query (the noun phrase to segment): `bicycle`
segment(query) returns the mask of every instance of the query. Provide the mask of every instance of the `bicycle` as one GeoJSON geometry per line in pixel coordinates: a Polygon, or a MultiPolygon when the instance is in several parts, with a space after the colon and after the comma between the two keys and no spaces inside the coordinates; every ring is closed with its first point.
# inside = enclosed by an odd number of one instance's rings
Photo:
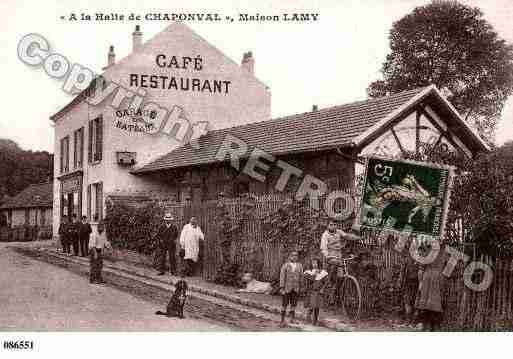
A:
{"type": "Polygon", "coordinates": [[[341,258],[339,263],[336,263],[337,267],[337,273],[336,296],[348,318],[353,321],[358,320],[360,314],[362,302],[362,297],[361,288],[357,278],[349,273],[348,262],[353,260],[357,257],[354,255],[350,255],[349,257],[341,258]]]}

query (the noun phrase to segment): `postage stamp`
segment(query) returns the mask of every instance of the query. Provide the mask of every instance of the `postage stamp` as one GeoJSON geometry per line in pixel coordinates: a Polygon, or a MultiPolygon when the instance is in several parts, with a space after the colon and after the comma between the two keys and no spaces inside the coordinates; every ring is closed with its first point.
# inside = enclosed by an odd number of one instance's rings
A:
{"type": "Polygon", "coordinates": [[[360,226],[380,230],[385,229],[400,232],[404,232],[436,238],[443,236],[451,190],[452,171],[450,166],[406,160],[393,160],[375,157],[368,157],[362,190],[360,206],[357,221],[360,226]]]}

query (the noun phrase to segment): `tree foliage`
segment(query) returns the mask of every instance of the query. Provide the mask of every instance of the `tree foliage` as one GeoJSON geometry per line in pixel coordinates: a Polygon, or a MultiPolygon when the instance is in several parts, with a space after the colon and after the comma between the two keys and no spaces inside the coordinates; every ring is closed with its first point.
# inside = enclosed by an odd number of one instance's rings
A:
{"type": "Polygon", "coordinates": [[[455,170],[455,175],[451,198],[446,230],[445,239],[448,244],[467,243],[475,244],[476,252],[497,257],[513,257],[513,142],[509,142],[501,147],[495,149],[491,152],[480,154],[476,159],[469,159],[458,153],[443,151],[439,148],[426,148],[418,153],[409,153],[404,157],[411,159],[451,165],[455,170]]]}
{"type": "Polygon", "coordinates": [[[0,138],[0,200],[1,202],[5,195],[12,196],[16,195],[30,184],[44,182],[49,176],[53,176],[53,155],[45,151],[27,151],[20,148],[17,143],[11,140],[0,138]]]}
{"type": "Polygon", "coordinates": [[[440,89],[447,88],[450,92],[449,100],[467,120],[474,125],[485,139],[491,140],[494,128],[508,96],[513,93],[513,47],[500,38],[491,25],[484,18],[480,9],[467,6],[454,1],[434,1],[430,4],[415,8],[411,13],[394,23],[389,35],[391,51],[382,66],[383,79],[370,84],[368,91],[369,97],[377,97],[418,87],[434,84],[440,89]]]}

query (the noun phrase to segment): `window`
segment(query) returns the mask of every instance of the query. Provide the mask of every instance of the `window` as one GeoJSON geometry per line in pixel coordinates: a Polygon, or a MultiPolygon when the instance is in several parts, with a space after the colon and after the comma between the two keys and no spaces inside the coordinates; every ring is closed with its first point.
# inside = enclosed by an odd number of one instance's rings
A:
{"type": "Polygon", "coordinates": [[[89,163],[93,163],[98,162],[102,160],[102,155],[103,133],[103,120],[101,116],[89,122],[88,160],[89,163]]]}
{"type": "Polygon", "coordinates": [[[98,182],[100,183],[95,183],[89,186],[90,190],[88,190],[88,212],[93,220],[96,213],[98,216],[99,220],[103,219],[103,182],[98,182]]]}
{"type": "Polygon", "coordinates": [[[82,167],[83,159],[83,152],[84,134],[84,130],[85,129],[81,128],[74,132],[74,161],[73,161],[75,169],[80,168],[82,167]]]}
{"type": "Polygon", "coordinates": [[[65,173],[69,171],[69,136],[67,136],[62,139],[61,138],[60,151],[60,171],[61,173],[65,173]]]}
{"type": "Polygon", "coordinates": [[[87,216],[90,221],[93,219],[92,216],[91,212],[92,208],[91,197],[91,189],[92,185],[90,183],[87,187],[87,216]]]}

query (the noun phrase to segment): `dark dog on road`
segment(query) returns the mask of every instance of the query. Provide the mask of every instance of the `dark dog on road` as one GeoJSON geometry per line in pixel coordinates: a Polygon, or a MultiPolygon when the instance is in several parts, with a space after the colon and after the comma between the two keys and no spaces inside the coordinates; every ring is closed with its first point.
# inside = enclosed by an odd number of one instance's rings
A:
{"type": "Polygon", "coordinates": [[[175,290],[167,306],[166,312],[158,311],[154,314],[160,315],[164,315],[170,317],[177,317],[183,319],[184,317],[183,310],[187,295],[187,291],[188,287],[187,282],[183,280],[179,280],[175,285],[175,290]]]}

